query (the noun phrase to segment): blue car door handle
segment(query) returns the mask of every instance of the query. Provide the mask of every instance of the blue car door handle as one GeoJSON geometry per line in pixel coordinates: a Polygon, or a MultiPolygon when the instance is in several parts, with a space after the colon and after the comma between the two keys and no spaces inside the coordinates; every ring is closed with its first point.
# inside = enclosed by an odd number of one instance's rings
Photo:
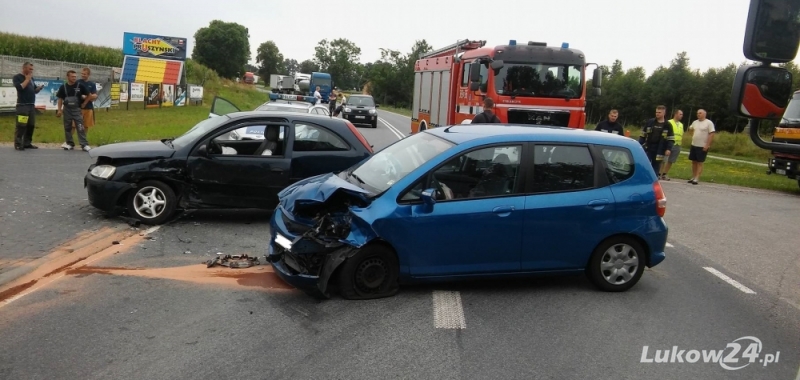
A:
{"type": "Polygon", "coordinates": [[[601,210],[607,205],[611,202],[607,199],[597,199],[589,202],[588,201],[588,206],[597,210],[601,210]]]}
{"type": "Polygon", "coordinates": [[[492,212],[502,217],[510,215],[511,212],[515,210],[514,206],[500,206],[493,208],[492,212]]]}

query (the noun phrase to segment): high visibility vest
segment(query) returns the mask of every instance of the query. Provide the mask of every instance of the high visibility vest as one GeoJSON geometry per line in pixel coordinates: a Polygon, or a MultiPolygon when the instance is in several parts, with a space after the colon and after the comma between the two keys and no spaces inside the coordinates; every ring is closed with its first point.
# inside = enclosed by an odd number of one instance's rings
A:
{"type": "Polygon", "coordinates": [[[675,144],[677,145],[681,145],[682,139],[682,137],[684,133],[684,127],[682,123],[681,122],[677,122],[673,119],[668,120],[672,126],[675,139],[675,144]]]}

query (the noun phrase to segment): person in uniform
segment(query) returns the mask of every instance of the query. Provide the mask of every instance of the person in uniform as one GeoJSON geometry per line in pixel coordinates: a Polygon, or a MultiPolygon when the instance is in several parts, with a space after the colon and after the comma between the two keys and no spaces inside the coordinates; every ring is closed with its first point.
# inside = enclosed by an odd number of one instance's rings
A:
{"type": "Polygon", "coordinates": [[[90,93],[88,88],[83,84],[77,82],[77,73],[73,70],[67,71],[67,82],[60,87],[57,94],[58,101],[56,117],[63,117],[63,124],[65,132],[65,143],[61,145],[64,150],[70,150],[74,149],[75,144],[73,140],[73,122],[83,151],[89,151],[91,148],[87,140],[85,129],[83,122],[83,116],[81,110],[90,99],[90,93]]]}
{"type": "Polygon", "coordinates": [[[15,75],[12,80],[13,84],[17,91],[16,112],[16,126],[14,146],[16,150],[37,149],[38,147],[32,145],[32,137],[35,127],[35,100],[36,94],[40,92],[44,86],[35,86],[32,75],[34,70],[33,64],[29,62],[24,62],[22,69],[22,73],[15,75]]]}
{"type": "Polygon", "coordinates": [[[660,104],[656,109],[656,117],[647,121],[640,137],[639,141],[646,153],[655,172],[656,176],[660,178],[660,167],[664,160],[664,157],[670,155],[675,139],[673,131],[666,120],[665,115],[666,107],[660,104]]]}
{"type": "Polygon", "coordinates": [[[77,82],[85,85],[89,92],[89,96],[86,102],[82,103],[81,112],[85,130],[87,131],[95,125],[95,119],[93,101],[97,99],[97,85],[88,78],[90,78],[91,70],[87,67],[83,67],[81,78],[77,82]]]}

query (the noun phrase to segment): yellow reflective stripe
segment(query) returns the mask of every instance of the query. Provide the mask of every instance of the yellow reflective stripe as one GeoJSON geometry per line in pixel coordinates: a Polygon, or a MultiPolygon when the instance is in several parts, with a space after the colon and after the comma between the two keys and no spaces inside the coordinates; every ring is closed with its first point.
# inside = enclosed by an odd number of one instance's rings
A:
{"type": "Polygon", "coordinates": [[[18,115],[17,118],[17,122],[21,124],[27,124],[29,119],[29,116],[25,115],[18,115]]]}

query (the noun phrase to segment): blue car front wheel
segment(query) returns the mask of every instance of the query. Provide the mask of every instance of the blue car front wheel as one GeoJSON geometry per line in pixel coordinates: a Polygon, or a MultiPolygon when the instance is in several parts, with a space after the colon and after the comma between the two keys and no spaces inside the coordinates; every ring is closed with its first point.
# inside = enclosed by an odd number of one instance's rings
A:
{"type": "Polygon", "coordinates": [[[398,290],[399,264],[395,254],[390,248],[377,244],[365,246],[357,253],[345,261],[339,274],[339,287],[341,296],[346,299],[370,299],[381,298],[395,295],[398,290]]]}

